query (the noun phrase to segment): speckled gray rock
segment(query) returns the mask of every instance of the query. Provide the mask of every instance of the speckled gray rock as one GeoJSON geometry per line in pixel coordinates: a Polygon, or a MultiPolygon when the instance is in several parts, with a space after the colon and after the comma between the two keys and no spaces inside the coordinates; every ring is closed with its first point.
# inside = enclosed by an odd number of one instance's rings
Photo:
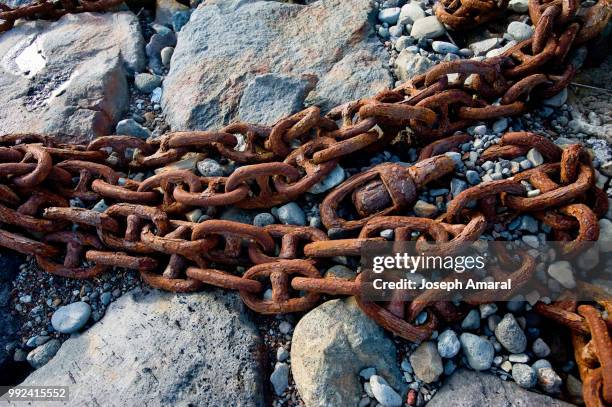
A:
{"type": "Polygon", "coordinates": [[[515,363],[512,367],[512,376],[517,384],[524,388],[530,388],[534,387],[537,382],[537,375],[535,370],[530,366],[526,364],[519,363],[515,363]]]}
{"type": "Polygon", "coordinates": [[[459,369],[443,385],[427,405],[427,407],[446,407],[450,406],[465,407],[495,406],[516,407],[538,406],[563,407],[572,407],[573,405],[550,397],[523,389],[511,381],[504,381],[495,375],[482,372],[476,372],[465,369],[459,369]]]}
{"type": "Polygon", "coordinates": [[[125,119],[118,122],[115,130],[115,134],[132,136],[141,138],[146,139],[151,136],[151,132],[146,128],[142,126],[133,119],[125,119]]]}
{"type": "Polygon", "coordinates": [[[461,344],[455,332],[451,329],[447,329],[440,334],[437,339],[438,340],[437,345],[438,352],[442,358],[451,358],[455,356],[459,351],[461,347],[461,344]]]}
{"type": "Polygon", "coordinates": [[[525,334],[516,320],[513,314],[509,313],[504,316],[495,329],[495,336],[502,346],[512,353],[521,353],[526,349],[527,341],[525,334]]]}
{"type": "Polygon", "coordinates": [[[518,42],[524,41],[532,36],[534,30],[532,26],[529,25],[522,22],[517,21],[513,21],[508,25],[507,32],[509,34],[518,42]]]}
{"type": "Polygon", "coordinates": [[[56,339],[52,339],[44,344],[37,347],[28,353],[27,360],[33,368],[37,369],[47,364],[57,353],[61,346],[61,342],[56,339]]]}
{"type": "MultiPolygon", "coordinates": [[[[14,359],[9,350],[9,344],[19,341],[18,328],[18,319],[11,313],[13,305],[11,293],[13,289],[13,281],[19,270],[19,266],[23,261],[22,257],[11,251],[5,251],[0,258],[0,268],[4,272],[0,274],[0,380],[4,383],[8,383],[14,380],[14,372],[13,363],[14,359]]],[[[17,355],[21,357],[26,355],[17,355]]]]}
{"type": "Polygon", "coordinates": [[[58,308],[53,314],[51,319],[51,323],[54,329],[59,332],[68,334],[76,332],[82,328],[87,322],[91,314],[91,308],[89,304],[85,302],[79,301],[58,308]]]}
{"type": "Polygon", "coordinates": [[[414,352],[410,355],[409,359],[414,371],[416,377],[426,383],[431,383],[437,380],[443,372],[443,367],[442,360],[438,352],[436,344],[431,341],[427,341],[420,344],[414,352]]]}
{"type": "Polygon", "coordinates": [[[316,406],[356,406],[361,398],[362,387],[359,378],[359,373],[366,368],[375,367],[377,375],[383,377],[401,396],[405,395],[406,385],[402,378],[396,359],[396,347],[386,335],[382,328],[361,312],[353,297],[329,301],[319,306],[304,316],[295,327],[291,351],[291,362],[292,373],[299,393],[307,407],[316,406]]]}
{"type": "Polygon", "coordinates": [[[371,390],[375,398],[382,406],[387,407],[401,407],[403,403],[402,402],[402,398],[386,381],[383,377],[376,375],[372,375],[370,378],[370,384],[371,390]]]}
{"type": "Polygon", "coordinates": [[[303,211],[298,204],[294,202],[290,202],[282,206],[278,210],[278,217],[282,224],[304,226],[306,223],[306,219],[305,215],[303,211]]]}
{"type": "Polygon", "coordinates": [[[551,368],[547,367],[548,368],[542,368],[537,370],[537,380],[538,384],[542,390],[549,394],[555,395],[561,393],[561,387],[563,382],[560,376],[551,368]]]}
{"type": "MultiPolygon", "coordinates": [[[[383,67],[388,57],[374,31],[375,11],[371,3],[358,0],[328,0],[305,6],[294,4],[248,0],[208,1],[194,11],[189,21],[178,34],[178,39],[169,73],[165,79],[162,103],[168,123],[175,129],[206,129],[218,127],[235,119],[256,115],[269,106],[261,107],[257,98],[248,98],[243,102],[245,91],[256,77],[275,74],[304,85],[291,88],[290,105],[293,109],[302,104],[316,104],[325,110],[344,102],[366,96],[371,96],[393,84],[392,75],[383,67]]],[[[286,114],[288,106],[274,104],[275,111],[265,112],[266,120],[286,114]]],[[[272,93],[277,94],[274,81],[260,82],[256,92],[264,92],[263,85],[268,84],[272,93]]]]}
{"type": "Polygon", "coordinates": [[[445,29],[443,24],[439,21],[435,15],[422,18],[414,22],[410,35],[415,38],[419,39],[426,38],[424,39],[436,38],[444,34],[446,30],[445,29]]]}
{"type": "Polygon", "coordinates": [[[288,386],[288,377],[290,369],[288,364],[280,362],[276,364],[274,370],[270,377],[270,381],[272,384],[275,392],[277,396],[281,396],[288,386]]]}
{"type": "Polygon", "coordinates": [[[0,36],[0,103],[0,134],[29,132],[74,135],[69,138],[61,138],[64,142],[85,143],[96,136],[110,134],[127,106],[128,100],[127,77],[129,73],[140,72],[144,67],[143,41],[137,18],[130,12],[96,13],[69,14],[54,22],[45,21],[27,22],[18,26],[0,36]]]}
{"type": "Polygon", "coordinates": [[[486,370],[490,368],[495,354],[494,348],[490,341],[485,338],[469,333],[461,333],[460,340],[462,349],[467,359],[469,365],[475,370],[486,370]]]}
{"type": "Polygon", "coordinates": [[[398,56],[395,61],[395,65],[394,65],[396,74],[400,80],[405,81],[425,72],[434,64],[432,60],[417,53],[412,52],[405,48],[398,56]]]}
{"type": "Polygon", "coordinates": [[[180,3],[175,0],[156,0],[155,22],[172,28],[172,20],[174,13],[188,10],[190,8],[180,3]]]}
{"type": "Polygon", "coordinates": [[[100,405],[129,406],[137,405],[164,406],[172,405],[241,406],[264,406],[262,341],[256,328],[245,312],[245,308],[237,295],[219,290],[213,290],[192,294],[179,294],[150,290],[134,290],[111,304],[104,318],[83,334],[68,339],[50,362],[30,375],[22,384],[27,386],[38,385],[70,386],[70,405],[89,405],[93,399],[100,405]]]}

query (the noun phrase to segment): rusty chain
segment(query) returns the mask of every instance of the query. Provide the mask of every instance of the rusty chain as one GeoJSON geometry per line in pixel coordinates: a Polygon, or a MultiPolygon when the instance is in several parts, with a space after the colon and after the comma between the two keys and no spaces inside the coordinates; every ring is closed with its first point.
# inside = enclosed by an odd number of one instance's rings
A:
{"type": "MultiPolygon", "coordinates": [[[[604,0],[583,11],[576,1],[530,1],[529,12],[536,27],[534,36],[492,59],[444,62],[392,90],[338,106],[324,116],[315,105],[281,120],[271,127],[236,122],[216,131],[171,132],[154,141],[119,135],[100,137],[85,146],[57,144],[51,136],[32,134],[0,135],[0,245],[35,257],[42,270],[68,278],[93,278],[113,267],[136,269],[150,286],[177,292],[197,291],[208,285],[238,291],[247,307],[264,314],[299,312],[312,308],[323,295],[355,295],[362,310],[389,331],[411,341],[427,340],[442,321],[460,320],[466,310],[425,291],[410,303],[398,297],[387,302],[371,301],[362,296],[362,273],[353,281],[321,276],[319,271],[330,257],[359,256],[364,243],[381,240],[380,231],[392,229],[395,241],[409,241],[417,231],[419,243],[438,242],[449,254],[463,243],[474,241],[496,223],[504,223],[526,212],[552,227],[555,239],[569,241],[564,255],[571,256],[583,242],[598,240],[598,220],[607,212],[607,195],[595,185],[595,175],[589,155],[579,144],[561,148],[545,138],[528,132],[505,133],[500,142],[484,151],[480,160],[512,159],[536,147],[547,163],[507,179],[483,183],[467,189],[448,202],[447,211],[435,219],[404,215],[415,203],[420,188],[440,182],[455,169],[454,160],[443,154],[470,140],[470,135],[458,132],[477,121],[524,113],[539,98],[551,97],[567,86],[577,70],[566,60],[570,49],[597,36],[610,18],[610,5],[604,0]],[[311,227],[283,225],[255,226],[213,218],[194,223],[187,217],[194,209],[233,206],[246,209],[268,208],[297,199],[322,180],[343,160],[380,150],[383,146],[404,141],[406,130],[423,148],[414,166],[384,163],[350,177],[326,196],[319,209],[326,231],[311,227]],[[229,177],[200,177],[175,162],[189,163],[216,154],[240,165],[229,177]],[[140,182],[127,176],[134,171],[152,171],[156,174],[140,182]],[[526,197],[525,182],[542,191],[539,196],[526,197]],[[106,210],[86,209],[103,199],[111,204],[106,210]],[[414,322],[422,310],[429,310],[425,323],[414,322]],[[86,208],[71,207],[70,200],[80,199],[86,208]],[[226,271],[237,266],[247,269],[243,274],[226,271]]],[[[611,403],[610,319],[589,305],[573,303],[538,304],[535,310],[571,328],[587,406],[611,403]]],[[[17,18],[56,18],[68,12],[97,11],[116,5],[117,1],[101,0],[93,2],[57,3],[42,2],[14,10],[2,5],[0,31],[10,29],[17,18]]],[[[483,23],[498,15],[508,3],[457,0],[436,5],[437,16],[449,26],[483,23]]],[[[511,275],[524,282],[535,272],[535,259],[524,254],[511,275]]],[[[465,302],[496,301],[484,294],[465,302]]],[[[609,314],[609,302],[601,304],[609,314]]]]}

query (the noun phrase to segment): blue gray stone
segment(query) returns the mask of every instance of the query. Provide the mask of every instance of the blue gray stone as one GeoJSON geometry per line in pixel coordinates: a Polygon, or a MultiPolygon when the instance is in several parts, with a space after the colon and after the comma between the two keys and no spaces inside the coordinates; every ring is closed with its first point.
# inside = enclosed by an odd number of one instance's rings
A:
{"type": "Polygon", "coordinates": [[[302,226],[306,225],[306,218],[304,212],[297,203],[291,202],[282,206],[278,210],[278,217],[282,224],[297,225],[302,226]]]}
{"type": "Polygon", "coordinates": [[[535,370],[531,366],[521,363],[517,363],[512,366],[512,376],[515,382],[520,386],[527,389],[531,388],[535,386],[537,382],[537,374],[535,370]]]}
{"type": "Polygon", "coordinates": [[[51,319],[51,323],[54,329],[59,332],[68,334],[76,332],[82,328],[87,322],[91,314],[91,309],[90,305],[84,302],[80,301],[63,306],[57,309],[53,314],[51,319]]]}
{"type": "Polygon", "coordinates": [[[493,346],[490,341],[485,338],[469,333],[462,333],[460,337],[461,346],[470,367],[475,370],[486,370],[491,367],[495,353],[493,346]]]}
{"type": "Polygon", "coordinates": [[[511,353],[521,353],[526,349],[527,343],[527,339],[522,329],[516,320],[513,314],[507,313],[497,326],[495,330],[495,335],[500,344],[511,353]]]}
{"type": "Polygon", "coordinates": [[[451,358],[455,356],[460,350],[461,344],[455,332],[451,329],[447,329],[438,336],[438,342],[437,344],[438,352],[442,358],[451,358]]]}
{"type": "Polygon", "coordinates": [[[115,133],[118,135],[125,135],[137,137],[141,138],[146,139],[151,136],[151,132],[132,119],[125,119],[118,122],[116,128],[115,133]]]}

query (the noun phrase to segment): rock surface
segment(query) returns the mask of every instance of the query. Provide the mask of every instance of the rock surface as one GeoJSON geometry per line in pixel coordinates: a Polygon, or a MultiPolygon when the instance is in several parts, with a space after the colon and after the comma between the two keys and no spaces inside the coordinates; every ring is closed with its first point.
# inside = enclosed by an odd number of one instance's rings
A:
{"type": "Polygon", "coordinates": [[[128,103],[127,75],[144,69],[143,41],[136,17],[130,12],[98,14],[88,13],[67,15],[55,22],[40,21],[21,24],[0,36],[0,87],[3,91],[0,95],[0,134],[15,132],[41,132],[57,134],[72,134],[76,136],[63,140],[75,143],[88,142],[92,137],[111,133],[128,103]]]}
{"type": "Polygon", "coordinates": [[[261,339],[254,325],[244,313],[244,307],[237,296],[221,291],[204,292],[190,295],[136,290],[123,296],[110,306],[104,318],[84,333],[67,340],[52,360],[29,376],[22,385],[70,385],[70,405],[90,405],[94,399],[100,405],[226,405],[263,406],[262,360],[261,339]]]}
{"type": "Polygon", "coordinates": [[[396,358],[396,347],[380,327],[361,312],[353,298],[328,301],[312,310],[301,319],[295,328],[291,350],[292,372],[299,393],[307,406],[333,406],[357,405],[360,399],[362,389],[359,379],[359,374],[364,368],[374,367],[378,375],[383,377],[393,388],[401,394],[405,392],[406,385],[402,380],[396,358]]]}
{"type": "Polygon", "coordinates": [[[513,382],[504,381],[494,375],[462,369],[454,373],[427,405],[427,407],[442,407],[453,406],[462,407],[495,406],[519,407],[529,406],[571,407],[571,404],[540,394],[523,389],[513,382]]]}
{"type": "Polygon", "coordinates": [[[22,258],[12,252],[4,251],[0,257],[0,268],[3,272],[0,275],[0,379],[2,383],[11,383],[14,378],[13,356],[6,350],[9,344],[18,340],[18,321],[11,312],[11,292],[13,288],[13,280],[17,274],[22,258]]]}
{"type": "Polygon", "coordinates": [[[392,77],[383,64],[387,57],[372,27],[377,14],[368,2],[357,0],[325,0],[306,6],[276,2],[256,2],[251,0],[209,2],[195,10],[189,22],[180,31],[169,74],[165,80],[162,105],[167,115],[167,120],[173,129],[203,129],[220,126],[236,119],[255,119],[269,122],[283,115],[301,109],[301,105],[317,104],[325,110],[338,104],[364,96],[370,96],[392,84],[392,77]],[[284,102],[261,105],[261,94],[281,95],[284,102]],[[282,78],[280,85],[270,78],[282,78]]]}

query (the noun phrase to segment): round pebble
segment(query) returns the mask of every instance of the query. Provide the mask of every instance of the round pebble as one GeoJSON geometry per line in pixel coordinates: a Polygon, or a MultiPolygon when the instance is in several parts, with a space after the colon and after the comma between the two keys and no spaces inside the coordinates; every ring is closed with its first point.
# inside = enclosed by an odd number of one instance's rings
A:
{"type": "Polygon", "coordinates": [[[52,314],[51,323],[54,329],[59,332],[68,334],[76,332],[84,326],[88,320],[91,314],[91,309],[90,305],[84,302],[76,302],[59,308],[52,314]]]}
{"type": "Polygon", "coordinates": [[[502,346],[512,353],[521,353],[526,349],[527,343],[527,339],[523,331],[516,320],[513,314],[507,313],[495,328],[495,336],[502,346]]]}
{"type": "Polygon", "coordinates": [[[303,226],[306,224],[306,217],[302,209],[295,202],[291,202],[282,206],[278,210],[278,217],[281,223],[285,224],[303,226]]]}
{"type": "Polygon", "coordinates": [[[528,365],[519,363],[513,365],[512,370],[512,376],[515,382],[520,386],[528,389],[534,387],[537,382],[537,375],[534,369],[528,365]]]}
{"type": "Polygon", "coordinates": [[[442,358],[451,358],[458,354],[461,348],[461,344],[455,332],[451,329],[447,329],[438,336],[438,342],[437,344],[438,352],[442,358]]]}
{"type": "Polygon", "coordinates": [[[463,332],[460,337],[461,346],[464,354],[465,354],[469,365],[472,369],[480,371],[489,369],[491,367],[495,353],[494,348],[490,341],[485,338],[469,333],[463,332]]]}

